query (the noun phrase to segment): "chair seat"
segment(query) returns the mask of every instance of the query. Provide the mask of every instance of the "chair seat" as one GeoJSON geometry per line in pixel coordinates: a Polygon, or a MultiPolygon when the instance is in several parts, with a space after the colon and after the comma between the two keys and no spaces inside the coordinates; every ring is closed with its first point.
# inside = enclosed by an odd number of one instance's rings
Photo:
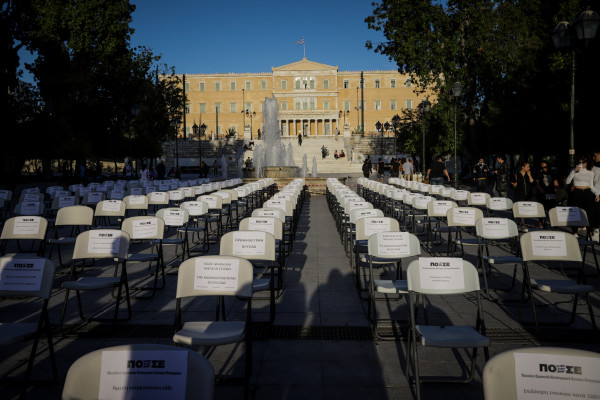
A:
{"type": "MultiPolygon", "coordinates": [[[[204,226],[188,226],[187,229],[188,232],[203,232],[206,230],[204,226]]],[[[183,233],[187,230],[183,228],[178,230],[180,231],[178,232],[183,232],[183,233]]]]}
{"type": "Polygon", "coordinates": [[[127,261],[130,262],[147,262],[154,261],[158,260],[159,256],[158,254],[154,253],[136,253],[132,254],[128,254],[127,261]]]}
{"type": "Polygon", "coordinates": [[[258,279],[254,279],[252,284],[253,292],[266,291],[270,289],[270,280],[266,278],[260,278],[258,279]]]}
{"type": "Polygon", "coordinates": [[[70,244],[74,244],[76,241],[76,237],[61,237],[57,238],[54,238],[48,239],[48,243],[51,244],[61,245],[70,244]]]}
{"type": "Polygon", "coordinates": [[[533,288],[539,290],[550,293],[575,294],[589,293],[594,290],[593,286],[589,285],[577,284],[576,282],[569,280],[555,280],[543,279],[537,280],[535,279],[531,279],[531,284],[533,288]]]}
{"type": "Polygon", "coordinates": [[[375,288],[378,293],[393,294],[408,293],[407,280],[398,280],[394,281],[390,280],[375,280],[375,288]]]}
{"type": "Polygon", "coordinates": [[[62,287],[66,289],[77,290],[93,290],[113,287],[115,285],[120,283],[120,277],[82,277],[75,281],[71,281],[63,282],[62,287]]]}
{"type": "Polygon", "coordinates": [[[30,336],[33,336],[37,330],[37,323],[0,323],[0,345],[7,345],[20,342],[30,336]]]}
{"type": "Polygon", "coordinates": [[[158,245],[162,242],[163,245],[180,245],[184,243],[185,243],[185,238],[170,238],[166,239],[158,240],[153,240],[152,243],[153,246],[158,245]]]}
{"type": "Polygon", "coordinates": [[[416,328],[420,338],[421,344],[428,347],[459,348],[486,347],[490,345],[491,340],[477,331],[471,326],[441,326],[417,325],[416,328]]]}
{"type": "Polygon", "coordinates": [[[220,345],[239,342],[244,338],[246,325],[245,321],[196,321],[192,322],[186,322],[183,326],[173,337],[173,342],[188,345],[203,345],[207,346],[220,345]]]}
{"type": "Polygon", "coordinates": [[[522,258],[514,256],[484,256],[484,260],[486,260],[491,264],[510,264],[523,263],[523,262],[522,258]]]}
{"type": "Polygon", "coordinates": [[[440,226],[438,227],[432,227],[432,231],[434,232],[443,233],[452,232],[456,232],[460,229],[457,227],[440,226]]]}

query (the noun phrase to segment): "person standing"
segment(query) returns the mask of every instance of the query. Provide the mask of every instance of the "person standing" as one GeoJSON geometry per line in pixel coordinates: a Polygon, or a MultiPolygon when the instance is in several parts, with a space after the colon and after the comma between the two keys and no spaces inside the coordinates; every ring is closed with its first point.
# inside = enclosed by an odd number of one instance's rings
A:
{"type": "Polygon", "coordinates": [[[508,185],[509,181],[508,176],[508,167],[505,161],[505,155],[497,155],[497,167],[494,173],[496,176],[496,181],[493,188],[492,192],[494,197],[507,197],[508,185]]]}
{"type": "Polygon", "coordinates": [[[163,161],[161,160],[157,166],[156,167],[156,171],[157,179],[160,180],[164,180],[166,172],[166,169],[163,161]]]}
{"type": "Polygon", "coordinates": [[[378,181],[383,183],[384,179],[385,170],[385,166],[384,162],[382,158],[379,158],[379,160],[377,164],[377,173],[378,181]]]}
{"type": "Polygon", "coordinates": [[[520,170],[515,175],[514,182],[512,182],[512,185],[515,189],[515,201],[529,201],[531,197],[534,180],[531,174],[529,162],[522,162],[520,170]]]}
{"type": "Polygon", "coordinates": [[[442,161],[442,156],[437,156],[435,161],[431,164],[429,169],[427,171],[426,179],[430,179],[430,184],[435,185],[443,185],[444,176],[449,183],[450,181],[450,177],[447,170],[445,165],[442,161]]]}
{"type": "Polygon", "coordinates": [[[568,205],[578,207],[586,211],[590,225],[588,232],[592,232],[592,237],[600,225],[600,219],[597,211],[600,198],[600,192],[594,187],[594,177],[592,161],[587,155],[580,159],[580,163],[571,171],[566,181],[566,185],[573,184],[568,200],[568,205]]]}
{"type": "Polygon", "coordinates": [[[299,132],[298,137],[298,145],[301,146],[302,144],[303,138],[302,140],[302,136],[299,132]]]}
{"type": "Polygon", "coordinates": [[[370,176],[370,167],[368,162],[368,158],[363,161],[362,169],[363,175],[365,178],[369,178],[370,176]]]}
{"type": "MultiPolygon", "coordinates": [[[[600,150],[594,152],[593,157],[594,166],[592,167],[592,171],[594,175],[594,186],[596,193],[600,193],[600,150]]],[[[597,226],[592,233],[592,240],[597,241],[595,242],[600,242],[600,232],[597,226]]],[[[595,207],[596,211],[596,215],[600,216],[600,202],[596,202],[595,207]]]]}
{"type": "Polygon", "coordinates": [[[403,172],[405,181],[406,180],[411,180],[412,175],[414,172],[413,165],[410,159],[407,159],[405,163],[404,161],[403,168],[403,172]]]}
{"type": "Polygon", "coordinates": [[[369,176],[372,172],[372,161],[370,157],[370,156],[371,155],[367,156],[367,161],[369,173],[369,176]]]}
{"type": "Polygon", "coordinates": [[[393,177],[399,177],[399,168],[398,161],[396,158],[392,158],[391,160],[390,171],[390,176],[393,177]]]}
{"type": "Polygon", "coordinates": [[[477,192],[486,192],[487,175],[489,171],[488,165],[484,163],[484,159],[480,158],[478,163],[474,166],[473,171],[473,180],[477,183],[477,192]]]}

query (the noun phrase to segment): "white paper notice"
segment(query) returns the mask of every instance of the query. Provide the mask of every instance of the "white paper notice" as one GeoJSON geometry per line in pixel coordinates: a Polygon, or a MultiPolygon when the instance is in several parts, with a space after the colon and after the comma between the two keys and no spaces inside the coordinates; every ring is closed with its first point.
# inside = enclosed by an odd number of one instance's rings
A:
{"type": "Polygon", "coordinates": [[[545,231],[540,232],[531,232],[532,248],[532,255],[537,256],[549,257],[566,256],[567,254],[566,241],[565,232],[545,231]]]}
{"type": "Polygon", "coordinates": [[[483,236],[486,238],[504,238],[508,237],[509,233],[508,226],[508,220],[503,218],[484,218],[482,227],[483,229],[483,236]]]}
{"type": "Polygon", "coordinates": [[[464,190],[456,190],[453,195],[453,198],[456,200],[467,200],[469,192],[464,190]]]}
{"type": "Polygon", "coordinates": [[[453,211],[454,222],[458,224],[465,225],[475,225],[475,210],[471,209],[459,208],[454,208],[453,211]]]}
{"type": "Polygon", "coordinates": [[[91,203],[97,203],[103,200],[103,193],[99,192],[92,192],[88,193],[88,202],[91,203]]]}
{"type": "Polygon", "coordinates": [[[256,231],[260,231],[267,232],[273,235],[275,234],[275,218],[263,218],[251,217],[249,220],[248,230],[256,231]]]}
{"type": "Polygon", "coordinates": [[[518,210],[521,215],[530,216],[528,215],[533,216],[537,215],[537,204],[534,202],[517,202],[517,206],[518,210]]]}
{"type": "Polygon", "coordinates": [[[233,235],[233,255],[238,256],[259,255],[265,253],[266,245],[266,232],[254,231],[236,231],[233,235]]]}
{"type": "Polygon", "coordinates": [[[94,230],[89,232],[88,252],[98,254],[113,254],[118,253],[120,249],[120,245],[121,231],[115,230],[94,230]]]}
{"type": "Polygon", "coordinates": [[[369,203],[364,201],[360,201],[356,202],[353,201],[353,202],[348,203],[347,210],[348,208],[348,213],[355,209],[366,208],[372,208],[372,205],[369,203]]]}
{"type": "Polygon", "coordinates": [[[194,283],[194,290],[206,290],[210,291],[229,290],[237,290],[238,284],[239,260],[235,259],[203,258],[196,258],[195,268],[194,283]]]}
{"type": "Polygon", "coordinates": [[[374,233],[390,231],[390,219],[386,218],[372,218],[368,217],[362,219],[364,222],[365,235],[368,237],[374,233]]]}
{"type": "Polygon", "coordinates": [[[486,203],[486,197],[484,193],[472,193],[471,196],[471,204],[474,205],[485,205],[486,203]]]}
{"type": "Polygon", "coordinates": [[[131,195],[128,200],[130,205],[136,205],[145,204],[145,196],[141,195],[131,195]]]}
{"type": "Polygon", "coordinates": [[[490,206],[490,209],[495,210],[503,210],[507,209],[507,202],[505,198],[497,197],[493,198],[491,198],[489,202],[490,206]]]}
{"type": "Polygon", "coordinates": [[[150,195],[150,200],[154,202],[162,202],[166,201],[166,193],[164,192],[152,192],[150,195]]]}
{"type": "Polygon", "coordinates": [[[23,216],[19,217],[15,217],[13,230],[13,234],[18,235],[32,235],[37,234],[40,228],[40,221],[41,221],[40,217],[34,216],[23,216]]]}
{"type": "Polygon", "coordinates": [[[41,202],[35,201],[33,202],[22,202],[21,205],[20,213],[26,215],[34,215],[39,213],[40,203],[41,202]]]}
{"type": "Polygon", "coordinates": [[[121,201],[119,200],[107,200],[102,203],[102,211],[113,212],[119,212],[121,208],[121,201]]]}
{"type": "Polygon", "coordinates": [[[217,207],[217,196],[202,196],[200,200],[206,202],[208,206],[209,209],[216,209],[217,207]]]}
{"type": "Polygon", "coordinates": [[[465,289],[463,266],[463,260],[460,258],[435,257],[437,258],[419,258],[421,288],[425,289],[465,289]]]}
{"type": "Polygon", "coordinates": [[[38,202],[40,198],[40,197],[38,194],[34,193],[27,193],[26,195],[25,193],[22,199],[23,202],[38,202]]]}
{"type": "Polygon", "coordinates": [[[451,201],[434,201],[433,207],[433,211],[434,215],[441,216],[446,216],[447,212],[448,209],[452,208],[453,205],[451,201]]]}
{"type": "Polygon", "coordinates": [[[155,237],[158,235],[158,227],[157,220],[153,218],[149,218],[147,219],[138,219],[132,221],[132,229],[133,237],[137,239],[142,239],[146,238],[155,237]]]}
{"type": "Polygon", "coordinates": [[[434,199],[430,196],[417,196],[413,201],[413,206],[418,209],[426,209],[429,202],[430,202],[434,199]]]}
{"type": "Polygon", "coordinates": [[[41,288],[45,259],[6,258],[0,260],[0,291],[4,290],[11,291],[37,291],[41,288]]]}
{"type": "Polygon", "coordinates": [[[273,210],[269,210],[259,209],[257,212],[257,216],[260,217],[264,217],[279,218],[279,212],[273,210]]]}
{"type": "Polygon", "coordinates": [[[130,188],[129,191],[131,195],[142,195],[143,193],[143,189],[138,187],[134,187],[136,188],[130,188]]]}
{"type": "Polygon", "coordinates": [[[384,232],[379,234],[378,235],[377,249],[379,255],[386,256],[406,256],[410,254],[409,236],[409,232],[384,232]]]}
{"type": "Polygon", "coordinates": [[[536,400],[578,398],[585,399],[600,399],[600,393],[600,359],[592,357],[515,353],[514,358],[517,399],[522,400],[536,400]]]}
{"type": "Polygon", "coordinates": [[[577,222],[581,221],[580,209],[577,207],[557,207],[556,212],[557,210],[557,218],[559,222],[577,222]]]}
{"type": "Polygon", "coordinates": [[[147,350],[102,351],[102,356],[98,397],[100,399],[122,400],[127,399],[146,399],[150,400],[167,399],[185,399],[188,352],[184,350],[178,351],[147,350]]]}
{"type": "Polygon", "coordinates": [[[73,196],[60,196],[58,202],[58,208],[73,206],[75,205],[75,197],[73,196]]]}
{"type": "Polygon", "coordinates": [[[186,211],[187,209],[189,213],[189,214],[194,216],[198,216],[206,213],[206,210],[203,209],[202,204],[201,202],[187,202],[185,203],[184,203],[186,211]]]}
{"type": "Polygon", "coordinates": [[[371,208],[373,209],[358,209],[355,214],[356,220],[357,220],[361,218],[372,216],[371,217],[381,216],[380,211],[380,210],[371,208]]]}
{"type": "Polygon", "coordinates": [[[185,221],[185,212],[177,210],[165,210],[164,214],[163,215],[163,220],[165,221],[165,225],[174,226],[181,226],[188,221],[185,221]]]}

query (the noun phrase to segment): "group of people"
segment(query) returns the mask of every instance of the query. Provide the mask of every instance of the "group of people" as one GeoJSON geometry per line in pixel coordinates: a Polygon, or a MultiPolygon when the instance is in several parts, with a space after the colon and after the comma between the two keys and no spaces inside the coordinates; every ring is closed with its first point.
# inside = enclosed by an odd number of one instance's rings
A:
{"type": "MultiPolygon", "coordinates": [[[[403,176],[405,180],[410,180],[415,170],[414,161],[410,158],[392,158],[390,161],[390,177],[398,177],[403,176]]],[[[377,181],[383,182],[386,166],[382,158],[380,158],[376,165],[377,181]]],[[[372,162],[370,156],[367,156],[363,163],[362,169],[364,177],[369,178],[373,170],[372,162]]]]}
{"type": "Polygon", "coordinates": [[[338,158],[344,158],[345,156],[345,154],[343,150],[338,154],[338,152],[336,149],[334,152],[334,157],[337,161],[338,158]]]}

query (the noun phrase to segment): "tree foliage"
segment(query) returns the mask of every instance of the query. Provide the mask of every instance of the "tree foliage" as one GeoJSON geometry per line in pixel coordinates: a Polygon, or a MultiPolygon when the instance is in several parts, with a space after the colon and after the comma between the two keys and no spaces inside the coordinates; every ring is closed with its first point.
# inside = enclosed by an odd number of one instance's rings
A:
{"type": "MultiPolygon", "coordinates": [[[[453,136],[451,86],[456,81],[464,83],[463,95],[458,99],[460,133],[463,138],[462,152],[469,157],[483,153],[506,152],[514,153],[555,151],[556,142],[546,140],[550,136],[561,142],[561,148],[566,150],[568,116],[565,112],[565,103],[568,110],[570,60],[568,53],[560,53],[552,47],[551,32],[559,20],[573,21],[576,15],[585,9],[586,1],[498,0],[459,0],[439,1],[383,0],[374,4],[373,14],[364,20],[370,28],[382,32],[387,41],[380,43],[366,42],[368,47],[397,63],[400,72],[409,74],[421,89],[432,88],[437,98],[430,120],[432,126],[442,130],[440,137],[453,136]]],[[[585,53],[578,56],[586,67],[581,69],[581,75],[592,76],[585,69],[598,64],[598,45],[594,42],[585,53]]],[[[598,104],[585,87],[578,98],[578,106],[583,110],[589,104],[598,104]]],[[[578,126],[581,132],[592,123],[583,114],[578,126]]]]}

